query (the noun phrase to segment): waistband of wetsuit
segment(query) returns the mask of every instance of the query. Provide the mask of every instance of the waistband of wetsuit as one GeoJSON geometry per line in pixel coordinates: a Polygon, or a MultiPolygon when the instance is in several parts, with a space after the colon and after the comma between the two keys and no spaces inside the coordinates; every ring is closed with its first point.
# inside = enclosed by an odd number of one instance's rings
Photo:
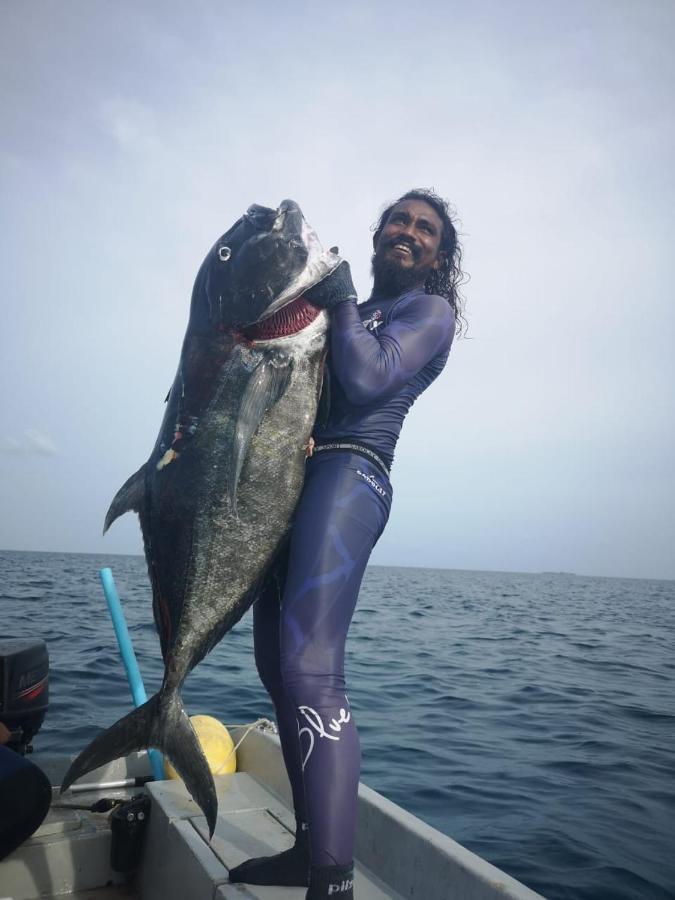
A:
{"type": "Polygon", "coordinates": [[[312,454],[333,450],[345,450],[360,455],[374,463],[389,477],[390,472],[389,468],[382,458],[374,451],[362,444],[348,441],[342,442],[333,442],[321,444],[315,444],[313,448],[312,454]]]}

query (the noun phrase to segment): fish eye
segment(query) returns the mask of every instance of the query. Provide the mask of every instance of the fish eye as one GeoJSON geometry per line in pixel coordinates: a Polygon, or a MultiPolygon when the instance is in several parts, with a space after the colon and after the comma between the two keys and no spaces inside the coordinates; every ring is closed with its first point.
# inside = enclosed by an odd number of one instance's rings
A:
{"type": "Polygon", "coordinates": [[[229,260],[232,254],[231,248],[226,246],[221,246],[218,250],[218,256],[221,261],[225,262],[229,260]]]}

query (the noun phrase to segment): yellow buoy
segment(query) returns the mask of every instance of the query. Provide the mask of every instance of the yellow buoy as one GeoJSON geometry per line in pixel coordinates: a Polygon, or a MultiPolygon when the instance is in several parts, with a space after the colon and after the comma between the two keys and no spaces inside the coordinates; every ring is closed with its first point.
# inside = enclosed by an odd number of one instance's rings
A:
{"type": "MultiPolygon", "coordinates": [[[[236,755],[234,751],[234,743],[227,729],[219,720],[207,715],[196,715],[189,718],[198,737],[211,771],[214,775],[235,773],[236,769],[236,755]]],[[[168,760],[165,757],[164,764],[165,776],[169,779],[180,779],[180,777],[168,760]]]]}

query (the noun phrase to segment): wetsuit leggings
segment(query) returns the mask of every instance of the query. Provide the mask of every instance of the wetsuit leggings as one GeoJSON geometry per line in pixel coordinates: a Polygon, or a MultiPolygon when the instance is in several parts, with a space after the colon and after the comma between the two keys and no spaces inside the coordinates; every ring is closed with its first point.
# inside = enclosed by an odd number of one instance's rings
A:
{"type": "Polygon", "coordinates": [[[360,758],[358,734],[345,691],[344,662],[345,641],[368,558],[387,521],[391,504],[391,487],[385,472],[367,458],[340,449],[314,455],[307,463],[305,484],[295,516],[289,545],[254,607],[255,658],[260,676],[275,705],[283,754],[291,784],[297,818],[308,823],[311,861],[314,866],[349,864],[353,860],[360,758]]]}

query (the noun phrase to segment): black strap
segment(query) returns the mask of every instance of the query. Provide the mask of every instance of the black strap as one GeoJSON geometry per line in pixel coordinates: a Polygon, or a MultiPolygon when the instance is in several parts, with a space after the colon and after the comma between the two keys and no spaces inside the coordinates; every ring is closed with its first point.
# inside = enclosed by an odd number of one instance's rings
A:
{"type": "Polygon", "coordinates": [[[381,457],[369,448],[362,445],[349,442],[333,442],[314,446],[312,453],[314,453],[331,450],[346,450],[360,455],[374,462],[389,476],[389,469],[381,457]]]}

